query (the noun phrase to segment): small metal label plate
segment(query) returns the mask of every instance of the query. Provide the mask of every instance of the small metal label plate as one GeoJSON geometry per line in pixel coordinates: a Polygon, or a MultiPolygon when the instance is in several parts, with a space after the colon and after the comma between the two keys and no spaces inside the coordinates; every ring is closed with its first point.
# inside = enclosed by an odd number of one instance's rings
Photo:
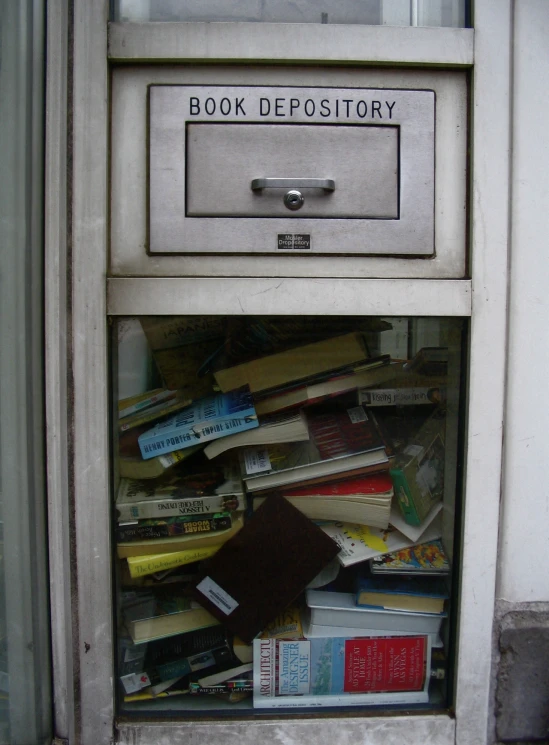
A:
{"type": "Polygon", "coordinates": [[[311,234],[300,234],[278,234],[277,239],[277,248],[280,250],[311,250],[311,234]]]}

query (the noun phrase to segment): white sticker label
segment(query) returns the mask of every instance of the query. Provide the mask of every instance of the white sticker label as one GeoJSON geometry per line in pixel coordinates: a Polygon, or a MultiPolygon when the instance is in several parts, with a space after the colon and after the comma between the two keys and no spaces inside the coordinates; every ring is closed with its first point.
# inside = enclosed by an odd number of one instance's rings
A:
{"type": "Polygon", "coordinates": [[[123,685],[126,694],[133,694],[152,684],[147,674],[144,672],[142,673],[134,674],[134,673],[123,676],[120,679],[123,685]]]}
{"type": "Polygon", "coordinates": [[[363,407],[361,406],[350,408],[346,410],[352,423],[355,424],[361,422],[368,421],[368,417],[363,407]]]}
{"type": "Polygon", "coordinates": [[[256,448],[258,449],[248,449],[244,451],[244,461],[246,474],[249,475],[266,471],[271,470],[271,464],[267,449],[263,448],[262,449],[256,448]]]}
{"type": "Polygon", "coordinates": [[[214,581],[211,578],[207,576],[197,585],[197,589],[207,598],[220,610],[227,615],[230,615],[239,605],[237,601],[233,598],[214,581]]]}

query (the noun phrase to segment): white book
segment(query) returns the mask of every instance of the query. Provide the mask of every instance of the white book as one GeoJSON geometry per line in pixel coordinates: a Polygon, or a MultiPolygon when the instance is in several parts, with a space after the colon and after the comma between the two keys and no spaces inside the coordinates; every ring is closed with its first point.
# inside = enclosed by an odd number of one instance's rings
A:
{"type": "Polygon", "coordinates": [[[307,589],[306,594],[306,600],[310,615],[310,623],[328,626],[370,629],[376,629],[391,634],[403,632],[415,632],[415,634],[438,634],[443,621],[447,614],[434,614],[373,608],[356,605],[354,593],[344,593],[321,590],[307,589]]]}
{"type": "MultiPolygon", "coordinates": [[[[311,623],[306,611],[302,619],[303,629],[303,633],[306,638],[321,638],[342,636],[347,638],[358,637],[366,637],[387,636],[387,630],[374,628],[360,628],[352,627],[315,624],[311,623]]],[[[427,634],[431,640],[431,644],[432,648],[443,648],[443,642],[440,634],[435,632],[427,634]]],[[[413,636],[418,633],[414,631],[399,631],[398,636],[413,636]]]]}

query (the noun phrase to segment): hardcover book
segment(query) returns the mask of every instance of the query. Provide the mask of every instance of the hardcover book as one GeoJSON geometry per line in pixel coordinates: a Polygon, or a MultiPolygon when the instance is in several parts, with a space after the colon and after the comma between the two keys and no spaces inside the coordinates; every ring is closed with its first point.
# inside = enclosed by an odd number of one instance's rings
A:
{"type": "Polygon", "coordinates": [[[366,360],[368,356],[362,334],[354,332],[315,342],[261,357],[214,372],[215,379],[221,391],[226,392],[248,385],[253,394],[295,380],[303,379],[312,374],[366,360]]]}
{"type": "Polygon", "coordinates": [[[244,449],[241,453],[243,476],[247,489],[251,491],[274,488],[338,474],[340,479],[351,476],[361,468],[386,464],[388,459],[376,427],[361,406],[346,405],[347,399],[312,407],[305,411],[311,440],[307,443],[272,446],[264,448],[244,449]]]}
{"type": "Polygon", "coordinates": [[[215,554],[222,545],[218,543],[199,548],[191,548],[168,553],[140,555],[127,557],[127,561],[129,573],[132,579],[139,579],[143,577],[168,571],[183,566],[201,561],[215,554]]]}
{"type": "Polygon", "coordinates": [[[224,394],[220,394],[200,399],[173,417],[159,423],[152,429],[145,432],[139,436],[138,441],[143,459],[147,459],[182,448],[188,447],[259,426],[250,392],[245,390],[239,390],[224,394]]]}
{"type": "Polygon", "coordinates": [[[298,597],[307,585],[337,554],[337,545],[300,512],[284,499],[268,499],[253,515],[241,531],[221,548],[208,562],[204,562],[201,572],[193,584],[193,594],[199,602],[243,640],[249,642],[298,597]]]}
{"type": "Polygon", "coordinates": [[[420,703],[428,701],[430,641],[428,636],[388,636],[365,638],[316,638],[304,640],[254,639],[254,708],[275,708],[319,706],[361,706],[394,703],[420,703]]]}
{"type": "Polygon", "coordinates": [[[439,634],[446,613],[413,612],[361,606],[357,606],[355,593],[308,589],[306,593],[306,600],[308,608],[308,623],[327,626],[385,630],[392,633],[407,632],[414,632],[424,634],[439,634]]]}

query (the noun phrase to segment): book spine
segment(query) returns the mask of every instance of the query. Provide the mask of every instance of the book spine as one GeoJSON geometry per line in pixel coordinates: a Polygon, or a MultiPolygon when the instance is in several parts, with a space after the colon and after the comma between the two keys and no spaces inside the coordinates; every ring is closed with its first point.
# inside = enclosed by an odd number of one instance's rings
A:
{"type": "Polygon", "coordinates": [[[229,417],[203,426],[181,431],[174,430],[169,433],[161,432],[147,432],[138,438],[138,442],[142,456],[145,460],[178,449],[185,448],[199,443],[203,443],[220,437],[250,429],[259,425],[254,411],[254,415],[250,415],[229,417]]]}
{"type": "Polygon", "coordinates": [[[243,495],[228,496],[223,494],[195,499],[186,499],[180,500],[170,499],[155,501],[146,500],[136,503],[116,503],[116,509],[118,514],[117,518],[119,522],[140,519],[151,519],[178,516],[208,514],[214,512],[242,511],[247,507],[243,495]]]}
{"type": "Polygon", "coordinates": [[[405,476],[403,472],[400,468],[391,468],[389,472],[394,485],[394,491],[400,511],[406,523],[414,526],[418,526],[422,523],[413,498],[411,493],[405,476]]]}
{"type": "Polygon", "coordinates": [[[220,544],[197,549],[190,549],[171,553],[151,555],[144,555],[127,558],[130,575],[132,578],[136,578],[175,568],[179,566],[196,562],[208,558],[216,553],[222,544],[220,544]]]}
{"type": "Polygon", "coordinates": [[[158,519],[146,520],[147,524],[127,525],[118,526],[116,530],[116,540],[122,542],[185,535],[223,530],[231,527],[232,521],[230,513],[220,513],[212,515],[181,516],[164,519],[158,519]]]}
{"type": "Polygon", "coordinates": [[[176,395],[176,391],[170,390],[164,390],[142,399],[132,404],[119,409],[119,419],[122,419],[136,413],[167,400],[173,399],[176,395]]]}
{"type": "Polygon", "coordinates": [[[319,695],[285,696],[265,697],[254,694],[253,703],[254,708],[271,709],[296,708],[314,708],[348,706],[389,705],[406,705],[429,702],[428,692],[422,691],[413,692],[396,692],[359,694],[353,693],[337,695],[319,695]]]}
{"type": "Polygon", "coordinates": [[[195,682],[190,682],[189,687],[189,694],[196,695],[215,695],[224,693],[241,692],[249,692],[253,691],[253,683],[251,679],[241,679],[243,680],[224,681],[226,682],[208,686],[203,686],[195,682]]]}
{"type": "Polygon", "coordinates": [[[125,432],[131,429],[145,424],[154,422],[160,419],[171,415],[188,406],[192,403],[190,398],[185,400],[179,400],[170,404],[161,403],[150,407],[142,411],[121,420],[119,424],[119,432],[125,432]]]}

